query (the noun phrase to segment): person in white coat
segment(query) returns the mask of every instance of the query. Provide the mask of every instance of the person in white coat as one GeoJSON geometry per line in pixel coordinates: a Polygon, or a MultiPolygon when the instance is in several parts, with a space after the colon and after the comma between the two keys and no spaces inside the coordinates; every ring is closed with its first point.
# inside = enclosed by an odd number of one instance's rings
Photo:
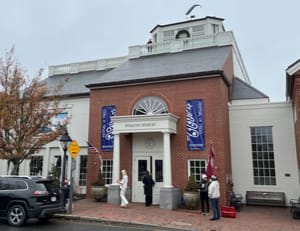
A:
{"type": "Polygon", "coordinates": [[[211,183],[209,184],[208,191],[208,197],[210,198],[213,214],[212,218],[209,219],[213,221],[215,220],[219,220],[220,218],[220,209],[219,204],[220,192],[220,188],[219,183],[216,176],[214,175],[212,176],[211,177],[211,183]]]}
{"type": "Polygon", "coordinates": [[[120,184],[120,190],[121,188],[120,193],[121,203],[121,207],[125,208],[128,204],[128,201],[125,196],[126,191],[128,184],[128,176],[126,170],[123,169],[121,172],[122,175],[122,179],[117,182],[120,184]]]}

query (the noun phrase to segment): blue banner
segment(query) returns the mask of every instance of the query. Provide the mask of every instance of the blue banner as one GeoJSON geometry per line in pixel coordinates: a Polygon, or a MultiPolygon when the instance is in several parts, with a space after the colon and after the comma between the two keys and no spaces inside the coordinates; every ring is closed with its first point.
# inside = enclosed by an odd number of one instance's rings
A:
{"type": "Polygon", "coordinates": [[[104,151],[112,151],[113,149],[113,125],[111,119],[111,117],[116,115],[116,111],[115,106],[104,106],[102,109],[102,117],[101,122],[102,120],[101,139],[101,149],[104,151]]]}
{"type": "Polygon", "coordinates": [[[204,117],[203,100],[199,99],[195,99],[193,100],[187,100],[186,105],[186,124],[187,138],[187,142],[188,150],[204,150],[205,148],[204,123],[204,117]]]}

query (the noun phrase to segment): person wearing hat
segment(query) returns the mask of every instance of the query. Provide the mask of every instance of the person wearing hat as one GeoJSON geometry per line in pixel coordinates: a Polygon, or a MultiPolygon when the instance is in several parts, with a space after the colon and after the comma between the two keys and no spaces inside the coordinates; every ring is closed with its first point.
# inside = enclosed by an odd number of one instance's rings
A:
{"type": "Polygon", "coordinates": [[[211,219],[209,219],[213,221],[215,220],[219,220],[220,218],[220,209],[219,204],[220,192],[220,188],[219,183],[216,176],[214,175],[212,176],[211,177],[211,183],[209,184],[208,191],[208,197],[210,198],[212,210],[213,211],[213,215],[211,219]]]}
{"type": "Polygon", "coordinates": [[[208,189],[208,182],[206,174],[203,174],[200,183],[200,199],[201,211],[202,215],[208,215],[209,211],[209,206],[208,189]]]}

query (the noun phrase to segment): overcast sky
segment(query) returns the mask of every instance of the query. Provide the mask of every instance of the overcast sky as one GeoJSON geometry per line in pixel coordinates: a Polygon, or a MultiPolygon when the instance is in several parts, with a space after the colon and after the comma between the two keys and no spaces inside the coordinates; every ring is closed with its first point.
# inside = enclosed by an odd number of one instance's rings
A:
{"type": "MultiPolygon", "coordinates": [[[[285,101],[285,71],[288,66],[300,58],[300,41],[299,18],[300,0],[253,0],[249,1],[237,0],[90,0],[0,0],[0,57],[4,56],[5,51],[15,45],[15,54],[22,66],[32,75],[41,67],[46,68],[50,65],[54,65],[127,55],[129,45],[143,45],[149,38],[151,29],[158,24],[166,24],[185,20],[185,13],[194,4],[199,4],[203,6],[195,8],[192,12],[197,17],[214,16],[224,18],[225,29],[233,31],[250,78],[253,86],[269,96],[272,102],[285,101]]],[[[47,71],[43,74],[46,78],[47,71]]]]}

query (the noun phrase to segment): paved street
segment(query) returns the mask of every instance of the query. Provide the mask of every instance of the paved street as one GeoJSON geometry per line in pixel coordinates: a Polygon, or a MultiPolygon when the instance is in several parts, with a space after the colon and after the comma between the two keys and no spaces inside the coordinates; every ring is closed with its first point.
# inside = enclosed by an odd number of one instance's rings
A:
{"type": "Polygon", "coordinates": [[[164,229],[160,227],[159,228],[151,227],[143,225],[138,225],[122,223],[116,224],[115,222],[114,224],[101,222],[87,222],[69,221],[57,219],[52,219],[48,221],[42,222],[36,220],[32,220],[22,227],[18,228],[12,227],[3,222],[0,223],[0,230],[11,231],[41,231],[39,230],[48,231],[67,231],[65,230],[72,231],[131,231],[160,230],[175,230],[173,229],[164,229]]]}

